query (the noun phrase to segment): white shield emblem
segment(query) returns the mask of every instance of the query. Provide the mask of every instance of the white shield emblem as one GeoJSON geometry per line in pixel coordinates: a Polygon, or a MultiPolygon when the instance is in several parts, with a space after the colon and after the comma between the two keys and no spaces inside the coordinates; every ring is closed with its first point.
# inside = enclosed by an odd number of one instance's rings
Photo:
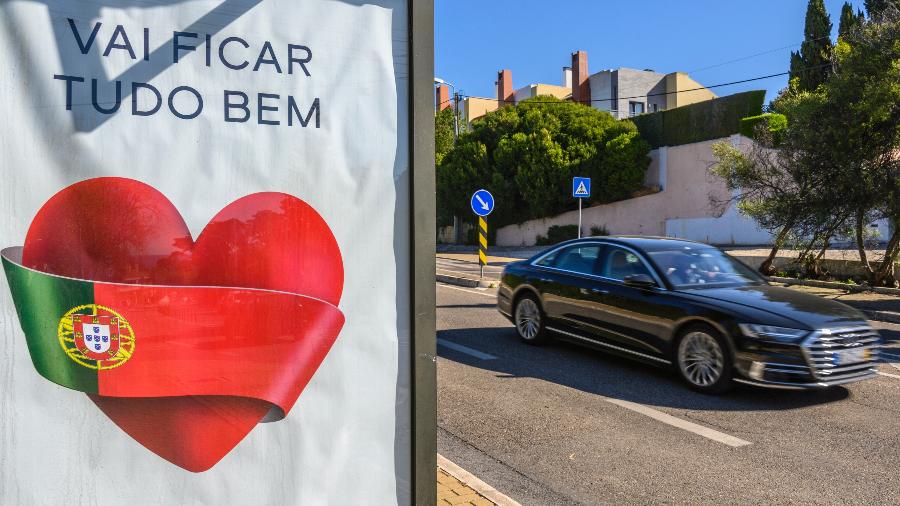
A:
{"type": "Polygon", "coordinates": [[[90,351],[94,353],[103,353],[109,351],[111,344],[110,324],[89,323],[82,323],[84,346],[90,351]]]}

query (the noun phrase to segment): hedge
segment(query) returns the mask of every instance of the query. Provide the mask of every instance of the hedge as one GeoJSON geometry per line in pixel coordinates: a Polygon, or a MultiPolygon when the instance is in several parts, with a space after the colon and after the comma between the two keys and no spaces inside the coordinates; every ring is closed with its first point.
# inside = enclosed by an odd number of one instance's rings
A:
{"type": "Polygon", "coordinates": [[[761,115],[765,96],[765,90],[755,90],[718,98],[654,113],[636,116],[630,119],[637,127],[642,137],[655,148],[663,146],[674,146],[722,138],[741,132],[741,120],[747,117],[761,115]]]}
{"type": "Polygon", "coordinates": [[[757,126],[765,123],[767,129],[773,136],[773,141],[777,144],[780,140],[781,132],[787,128],[787,117],[781,114],[773,113],[768,113],[760,115],[747,117],[741,120],[740,133],[749,138],[757,138],[757,126]]]}

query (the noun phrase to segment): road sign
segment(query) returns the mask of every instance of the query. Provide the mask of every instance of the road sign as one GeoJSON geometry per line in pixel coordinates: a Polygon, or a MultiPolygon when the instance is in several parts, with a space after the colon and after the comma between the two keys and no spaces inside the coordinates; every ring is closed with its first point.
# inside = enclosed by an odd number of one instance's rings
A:
{"type": "Polygon", "coordinates": [[[491,193],[486,190],[482,189],[474,193],[471,199],[471,207],[474,213],[479,216],[488,216],[493,211],[494,205],[494,199],[491,193]]]}
{"type": "Polygon", "coordinates": [[[591,195],[591,179],[584,177],[573,177],[573,186],[572,197],[581,199],[584,198],[589,198],[591,195]]]}

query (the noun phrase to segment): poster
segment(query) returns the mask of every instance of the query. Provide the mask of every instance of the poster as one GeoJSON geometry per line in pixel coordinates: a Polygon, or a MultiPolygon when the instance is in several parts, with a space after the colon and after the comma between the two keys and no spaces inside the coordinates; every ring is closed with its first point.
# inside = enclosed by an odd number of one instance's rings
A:
{"type": "Polygon", "coordinates": [[[12,504],[410,504],[409,305],[409,137],[408,14],[406,1],[296,0],[13,0],[0,3],[0,101],[2,105],[0,224],[5,279],[0,294],[0,503],[12,504]]]}

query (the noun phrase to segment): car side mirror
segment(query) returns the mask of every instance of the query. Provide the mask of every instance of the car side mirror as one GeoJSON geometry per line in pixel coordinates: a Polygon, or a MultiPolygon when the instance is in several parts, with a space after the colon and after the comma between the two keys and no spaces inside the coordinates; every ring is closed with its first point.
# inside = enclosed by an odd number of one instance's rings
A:
{"type": "Polygon", "coordinates": [[[646,274],[633,274],[625,277],[623,281],[628,286],[643,288],[652,288],[658,286],[653,278],[646,274]]]}

